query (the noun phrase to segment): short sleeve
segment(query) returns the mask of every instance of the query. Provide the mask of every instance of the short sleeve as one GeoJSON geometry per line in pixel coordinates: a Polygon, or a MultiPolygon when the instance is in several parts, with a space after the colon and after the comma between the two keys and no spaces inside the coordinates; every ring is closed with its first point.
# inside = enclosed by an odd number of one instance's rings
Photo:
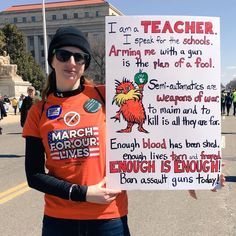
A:
{"type": "Polygon", "coordinates": [[[22,135],[23,137],[30,136],[41,138],[40,131],[40,121],[42,110],[42,104],[43,103],[39,102],[35,104],[30,108],[30,109],[27,116],[26,121],[23,128],[23,132],[22,135]]]}

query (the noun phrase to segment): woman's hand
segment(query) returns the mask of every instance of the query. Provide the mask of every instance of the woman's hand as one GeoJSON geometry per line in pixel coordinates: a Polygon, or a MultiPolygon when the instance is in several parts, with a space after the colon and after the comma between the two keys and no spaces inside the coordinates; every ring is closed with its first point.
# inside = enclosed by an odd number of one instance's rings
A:
{"type": "MultiPolygon", "coordinates": [[[[220,176],[220,187],[219,185],[220,188],[225,186],[225,175],[222,173],[220,176]]],[[[217,188],[218,189],[216,186],[215,188],[210,191],[217,192],[217,188]]]]}
{"type": "Polygon", "coordinates": [[[117,196],[117,195],[121,193],[121,190],[117,190],[105,188],[103,187],[106,182],[104,178],[101,182],[95,185],[88,186],[88,188],[86,196],[86,201],[88,202],[102,204],[107,204],[114,200],[117,196]]]}
{"type": "MultiPolygon", "coordinates": [[[[224,187],[225,185],[225,178],[224,174],[221,174],[220,177],[220,187],[224,187]]],[[[196,191],[194,190],[188,190],[189,193],[192,198],[197,199],[196,191]]],[[[216,187],[212,190],[210,191],[217,192],[217,187],[216,187]]]]}
{"type": "Polygon", "coordinates": [[[193,198],[197,200],[197,198],[196,191],[194,190],[188,190],[190,196],[193,198]]]}

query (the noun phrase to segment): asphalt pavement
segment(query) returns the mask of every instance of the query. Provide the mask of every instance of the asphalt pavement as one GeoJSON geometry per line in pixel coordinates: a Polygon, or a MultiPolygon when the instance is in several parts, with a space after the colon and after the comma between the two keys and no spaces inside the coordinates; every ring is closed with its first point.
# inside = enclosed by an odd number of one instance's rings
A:
{"type": "MultiPolygon", "coordinates": [[[[222,151],[225,166],[223,170],[226,176],[227,182],[225,187],[216,193],[207,190],[197,191],[198,200],[194,200],[188,195],[187,191],[129,191],[129,223],[132,236],[236,236],[236,147],[235,143],[236,139],[236,117],[230,116],[222,117],[222,134],[225,145],[225,147],[222,151]]],[[[19,115],[9,114],[0,124],[3,128],[3,135],[0,135],[0,217],[0,235],[7,236],[41,236],[41,224],[43,212],[43,194],[31,189],[28,189],[25,183],[24,164],[24,140],[21,136],[22,129],[19,122],[19,115]]]]}

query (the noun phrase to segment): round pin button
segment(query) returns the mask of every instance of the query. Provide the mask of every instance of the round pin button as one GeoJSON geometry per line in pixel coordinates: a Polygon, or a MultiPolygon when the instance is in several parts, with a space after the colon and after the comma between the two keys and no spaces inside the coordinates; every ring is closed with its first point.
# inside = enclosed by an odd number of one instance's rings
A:
{"type": "Polygon", "coordinates": [[[58,118],[60,115],[62,111],[62,110],[61,106],[57,105],[52,105],[54,106],[50,106],[47,110],[47,114],[46,112],[47,118],[48,118],[52,120],[58,118]]]}
{"type": "Polygon", "coordinates": [[[89,100],[85,102],[84,107],[85,111],[89,112],[90,113],[94,113],[98,111],[101,107],[102,106],[100,102],[95,99],[89,99],[89,100]]]}

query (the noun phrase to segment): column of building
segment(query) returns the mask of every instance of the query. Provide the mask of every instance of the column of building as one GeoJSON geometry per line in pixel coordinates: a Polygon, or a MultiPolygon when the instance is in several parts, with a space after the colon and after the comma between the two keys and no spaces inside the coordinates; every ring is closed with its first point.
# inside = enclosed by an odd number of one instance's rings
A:
{"type": "Polygon", "coordinates": [[[40,59],[39,52],[40,54],[39,45],[39,36],[38,35],[34,35],[34,48],[35,56],[34,56],[36,61],[39,63],[40,59]]]}

